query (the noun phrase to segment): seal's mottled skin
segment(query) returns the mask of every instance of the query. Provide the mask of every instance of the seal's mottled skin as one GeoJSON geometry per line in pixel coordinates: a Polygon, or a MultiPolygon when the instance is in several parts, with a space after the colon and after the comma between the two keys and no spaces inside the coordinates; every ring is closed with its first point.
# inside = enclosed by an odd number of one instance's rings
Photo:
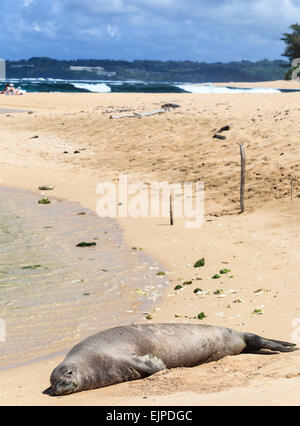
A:
{"type": "Polygon", "coordinates": [[[117,327],[103,331],[87,338],[73,347],[62,363],[55,368],[51,375],[51,394],[56,395],[63,395],[86,390],[98,388],[130,380],[139,379],[167,368],[184,367],[189,367],[218,360],[228,355],[237,355],[245,350],[252,351],[264,348],[287,352],[295,349],[293,344],[265,339],[249,333],[244,333],[223,327],[204,325],[182,324],[144,324],[117,327]]]}

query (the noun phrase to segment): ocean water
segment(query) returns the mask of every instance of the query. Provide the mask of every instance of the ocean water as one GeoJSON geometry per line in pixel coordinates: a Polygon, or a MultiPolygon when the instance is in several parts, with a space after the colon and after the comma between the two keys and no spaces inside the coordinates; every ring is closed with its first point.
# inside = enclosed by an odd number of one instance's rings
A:
{"type": "Polygon", "coordinates": [[[166,277],[155,275],[163,268],[141,250],[134,250],[124,244],[117,222],[109,218],[101,219],[90,210],[83,208],[80,204],[52,199],[51,204],[43,205],[37,204],[42,194],[14,190],[1,187],[0,192],[0,318],[6,322],[6,342],[0,342],[0,367],[6,366],[26,361],[55,352],[69,349],[76,343],[85,337],[106,328],[141,321],[160,296],[163,288],[166,284],[166,277]],[[97,242],[93,247],[76,247],[77,243],[84,242],[97,242]]]}
{"type": "MultiPolygon", "coordinates": [[[[28,92],[58,92],[81,93],[108,93],[112,92],[135,93],[195,93],[199,94],[216,93],[261,93],[266,94],[270,93],[291,92],[300,91],[300,90],[264,88],[247,88],[219,87],[209,83],[199,86],[187,83],[150,82],[134,81],[110,81],[88,80],[70,80],[37,78],[31,79],[10,79],[9,82],[14,83],[16,87],[20,86],[23,91],[28,92]]],[[[4,83],[0,85],[0,90],[4,90],[4,83]]]]}

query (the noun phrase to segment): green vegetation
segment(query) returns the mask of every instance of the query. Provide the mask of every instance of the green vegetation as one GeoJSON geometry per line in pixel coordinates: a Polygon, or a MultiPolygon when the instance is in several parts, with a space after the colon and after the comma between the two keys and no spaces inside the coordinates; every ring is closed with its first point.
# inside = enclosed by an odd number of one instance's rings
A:
{"type": "MultiPolygon", "coordinates": [[[[290,62],[294,61],[293,60],[293,59],[300,58],[300,25],[296,23],[288,27],[293,31],[289,33],[284,33],[282,38],[280,39],[286,43],[286,47],[285,52],[281,55],[289,58],[290,62]]],[[[291,68],[286,72],[285,77],[289,81],[292,77],[292,72],[294,71],[295,67],[291,68]]]]}
{"type": "Polygon", "coordinates": [[[252,312],[252,314],[261,315],[263,314],[263,311],[261,309],[257,308],[252,312]]]}
{"type": "Polygon", "coordinates": [[[45,186],[41,186],[37,189],[42,190],[53,190],[54,188],[54,186],[47,185],[45,186]]]}
{"type": "Polygon", "coordinates": [[[194,266],[195,268],[202,267],[205,265],[205,259],[203,258],[199,260],[194,264],[194,266]]]}
{"type": "Polygon", "coordinates": [[[96,246],[96,243],[94,242],[82,242],[78,244],[77,243],[76,247],[85,247],[96,246]]]}
{"type": "Polygon", "coordinates": [[[43,198],[39,200],[38,203],[39,204],[49,204],[52,202],[47,198],[43,198]]]}
{"type": "Polygon", "coordinates": [[[176,285],[174,289],[175,290],[179,290],[183,288],[181,285],[176,285]]]}
{"type": "Polygon", "coordinates": [[[27,270],[33,270],[43,267],[40,265],[29,265],[27,266],[23,266],[22,269],[27,270]]]}
{"type": "Polygon", "coordinates": [[[216,274],[211,278],[213,279],[217,279],[221,278],[221,275],[220,274],[216,274]]]}
{"type": "Polygon", "coordinates": [[[231,269],[227,269],[225,268],[219,271],[221,275],[222,274],[226,274],[232,271],[229,270],[231,269]]]}
{"type": "Polygon", "coordinates": [[[17,61],[6,60],[8,78],[53,78],[68,79],[119,80],[137,80],[156,82],[189,82],[193,83],[202,82],[219,82],[244,81],[248,82],[255,81],[277,80],[284,78],[284,66],[288,66],[288,62],[281,60],[270,61],[266,59],[255,62],[245,60],[238,62],[233,61],[226,63],[218,62],[212,63],[189,61],[172,61],[138,60],[131,61],[100,59],[57,60],[45,57],[33,57],[27,60],[24,59],[17,61]],[[98,74],[93,72],[83,71],[74,71],[70,70],[70,66],[97,67],[103,67],[107,75],[98,74]]]}
{"type": "Polygon", "coordinates": [[[205,317],[206,319],[206,316],[204,312],[202,312],[198,314],[197,318],[200,320],[204,319],[205,317]]]}

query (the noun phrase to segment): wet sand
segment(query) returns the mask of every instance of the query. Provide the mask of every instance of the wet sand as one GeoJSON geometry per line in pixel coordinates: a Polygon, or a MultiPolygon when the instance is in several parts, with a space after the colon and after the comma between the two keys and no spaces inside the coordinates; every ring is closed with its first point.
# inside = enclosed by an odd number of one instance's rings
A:
{"type": "Polygon", "coordinates": [[[82,207],[79,203],[72,203],[56,199],[48,195],[51,191],[41,191],[40,194],[0,187],[0,317],[6,320],[6,343],[1,345],[0,367],[11,365],[62,350],[66,351],[76,343],[89,335],[108,327],[140,321],[144,316],[143,312],[153,309],[153,303],[157,302],[167,280],[159,278],[156,274],[162,267],[147,255],[124,244],[119,225],[115,220],[107,218],[101,219],[90,210],[82,207]],[[39,205],[37,201],[46,196],[50,198],[51,204],[39,205]],[[90,247],[76,247],[80,242],[91,242],[97,245],[90,247]]]}
{"type": "MultiPolygon", "coordinates": [[[[103,180],[117,181],[120,172],[127,173],[131,180],[185,182],[202,180],[205,184],[205,225],[199,230],[185,229],[185,221],[177,218],[173,227],[168,226],[167,218],[118,218],[127,245],[139,247],[164,264],[166,276],[171,283],[157,307],[151,311],[154,321],[199,323],[197,313],[205,311],[206,317],[201,323],[222,325],[280,340],[299,340],[299,252],[299,169],[299,93],[281,94],[198,95],[182,94],[82,94],[74,95],[52,94],[31,94],[15,99],[5,99],[6,107],[34,109],[35,113],[30,115],[0,116],[0,123],[3,129],[0,141],[2,151],[0,180],[2,185],[33,190],[45,183],[56,186],[52,196],[79,203],[95,212],[97,202],[96,185],[103,180]],[[109,115],[125,107],[138,112],[155,110],[165,102],[179,103],[182,108],[161,115],[138,119],[109,120],[109,115]],[[244,143],[246,152],[246,214],[239,215],[239,143],[244,143]],[[226,140],[220,141],[212,138],[215,131],[228,123],[231,129],[226,133],[226,140]],[[222,268],[229,268],[231,273],[217,280],[211,279],[222,268]],[[190,279],[193,283],[176,292],[174,286],[190,279]],[[205,267],[197,269],[192,266],[202,256],[206,261],[205,267]],[[294,178],[294,201],[290,201],[290,179],[294,178]],[[203,294],[194,294],[195,288],[203,288],[203,294]],[[253,313],[256,309],[262,310],[260,315],[253,313]],[[224,291],[214,294],[217,289],[224,291]]],[[[299,352],[290,354],[252,355],[245,354],[190,369],[174,369],[143,380],[61,398],[50,398],[41,393],[47,386],[52,368],[62,360],[61,356],[35,363],[34,373],[31,365],[0,372],[2,404],[64,405],[95,404],[203,404],[213,402],[226,405],[257,404],[292,405],[299,400],[298,383],[300,368],[299,352]]],[[[276,86],[287,87],[286,82],[269,82],[268,87],[276,86]]],[[[293,85],[300,87],[298,82],[288,82],[289,88],[293,85]]]]}

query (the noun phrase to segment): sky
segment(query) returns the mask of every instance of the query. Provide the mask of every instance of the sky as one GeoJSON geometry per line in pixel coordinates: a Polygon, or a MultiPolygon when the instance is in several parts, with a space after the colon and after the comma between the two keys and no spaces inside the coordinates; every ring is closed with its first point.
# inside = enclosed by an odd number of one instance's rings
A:
{"type": "Polygon", "coordinates": [[[183,60],[214,62],[220,61],[224,62],[244,60],[280,59],[285,47],[280,38],[290,25],[300,21],[300,0],[1,0],[0,34],[0,57],[13,60],[38,56],[46,56],[58,59],[71,59],[84,58],[132,60],[136,59],[183,60]]]}

